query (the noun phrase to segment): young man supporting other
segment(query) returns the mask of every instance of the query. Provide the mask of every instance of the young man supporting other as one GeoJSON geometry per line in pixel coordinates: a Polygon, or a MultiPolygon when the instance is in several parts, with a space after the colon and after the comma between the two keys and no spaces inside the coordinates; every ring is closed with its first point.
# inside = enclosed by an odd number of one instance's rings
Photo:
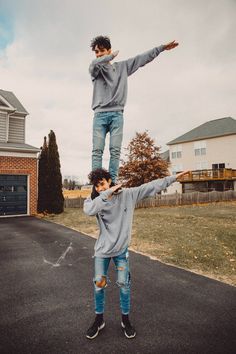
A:
{"type": "Polygon", "coordinates": [[[90,182],[94,185],[98,196],[93,199],[93,196],[86,199],[84,203],[84,211],[87,215],[96,216],[100,230],[98,238],[95,245],[95,255],[94,260],[95,264],[94,285],[94,289],[95,311],[96,315],[94,323],[87,331],[87,338],[92,339],[96,337],[101,329],[105,328],[105,323],[103,317],[105,302],[105,289],[107,285],[107,277],[109,264],[112,259],[116,267],[117,275],[117,284],[120,290],[120,305],[122,316],[121,321],[121,325],[127,338],[135,338],[136,332],[129,319],[130,307],[130,283],[129,254],[128,249],[131,239],[131,232],[134,208],[136,203],[142,199],[151,196],[155,196],[155,194],[165,189],[179,178],[188,173],[188,171],[180,173],[175,176],[170,176],[160,179],[155,180],[137,187],[120,189],[121,185],[110,187],[112,182],[110,173],[103,169],[96,169],[90,173],[89,178],[90,182]]]}

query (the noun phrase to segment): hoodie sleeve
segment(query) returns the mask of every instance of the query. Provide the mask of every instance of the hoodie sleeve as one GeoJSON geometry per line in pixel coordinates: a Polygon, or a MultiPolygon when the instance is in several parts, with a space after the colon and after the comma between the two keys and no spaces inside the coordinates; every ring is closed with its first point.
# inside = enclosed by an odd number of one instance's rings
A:
{"type": "Polygon", "coordinates": [[[176,181],[176,176],[169,176],[164,178],[151,181],[138,187],[130,188],[129,190],[131,194],[133,201],[134,205],[139,201],[147,197],[155,196],[157,193],[165,189],[174,182],[176,181]]]}
{"type": "Polygon", "coordinates": [[[136,56],[125,61],[125,62],[127,69],[127,73],[129,77],[131,75],[141,67],[145,65],[155,59],[164,49],[164,45],[160,45],[162,46],[156,47],[142,54],[140,54],[136,56]]]}
{"type": "Polygon", "coordinates": [[[108,198],[112,193],[113,192],[111,189],[107,189],[106,191],[101,192],[99,196],[92,200],[91,197],[87,198],[84,202],[83,209],[84,213],[90,216],[94,216],[102,210],[106,204],[108,200],[108,198]]]}
{"type": "Polygon", "coordinates": [[[112,54],[108,55],[105,55],[101,57],[97,58],[93,60],[89,67],[89,72],[92,78],[92,80],[95,80],[102,68],[103,64],[105,64],[112,60],[114,57],[114,55],[112,54]]]}

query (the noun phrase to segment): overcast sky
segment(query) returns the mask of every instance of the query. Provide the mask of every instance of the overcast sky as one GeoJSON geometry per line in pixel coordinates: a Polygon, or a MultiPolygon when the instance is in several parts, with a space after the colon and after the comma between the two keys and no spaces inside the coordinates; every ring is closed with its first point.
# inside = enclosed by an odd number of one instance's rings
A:
{"type": "MultiPolygon", "coordinates": [[[[125,148],[136,133],[147,130],[156,143],[165,151],[167,142],[207,121],[228,116],[236,118],[236,0],[121,0],[117,1],[111,0],[0,0],[0,88],[14,92],[29,113],[26,125],[26,143],[38,147],[42,145],[44,136],[52,129],[56,134],[60,157],[62,174],[77,175],[84,182],[91,168],[91,146],[93,112],[91,108],[92,86],[88,70],[89,63],[95,58],[90,48],[90,40],[97,35],[109,35],[112,43],[112,49],[120,51],[116,61],[123,60],[175,39],[181,44],[175,50],[162,52],[155,60],[139,70],[129,78],[129,88],[127,104],[124,112],[125,120],[123,146],[125,148]]],[[[108,153],[106,150],[104,167],[108,167],[108,153]]]]}

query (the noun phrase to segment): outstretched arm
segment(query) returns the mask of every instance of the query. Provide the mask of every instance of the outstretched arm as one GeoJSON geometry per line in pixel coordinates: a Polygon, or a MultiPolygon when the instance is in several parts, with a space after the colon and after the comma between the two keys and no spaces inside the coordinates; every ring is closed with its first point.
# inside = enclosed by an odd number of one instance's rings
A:
{"type": "Polygon", "coordinates": [[[174,41],[168,43],[164,45],[164,50],[170,50],[175,48],[180,44],[174,40],[174,41]]]}
{"type": "Polygon", "coordinates": [[[135,72],[139,68],[145,65],[150,62],[158,56],[161,52],[165,50],[169,50],[173,49],[179,45],[179,43],[174,40],[174,41],[167,43],[167,44],[156,47],[142,54],[140,54],[135,57],[129,59],[125,61],[126,63],[128,76],[129,76],[135,72]]]}
{"type": "Polygon", "coordinates": [[[156,47],[148,51],[138,55],[125,61],[124,61],[127,69],[127,73],[129,77],[131,75],[141,67],[145,65],[153,60],[164,50],[164,46],[162,45],[158,47],[156,47]]]}
{"type": "Polygon", "coordinates": [[[176,175],[168,176],[160,179],[154,180],[148,183],[142,185],[138,187],[129,188],[129,192],[131,193],[134,203],[135,203],[147,197],[155,196],[157,193],[165,189],[174,182],[177,181],[181,180],[182,177],[190,172],[191,171],[185,171],[176,175]]]}
{"type": "Polygon", "coordinates": [[[142,186],[137,187],[133,187],[128,189],[128,192],[131,194],[134,204],[139,201],[147,197],[152,197],[156,195],[159,192],[165,189],[171,184],[176,181],[176,176],[168,176],[166,177],[157,179],[147,183],[140,185],[142,186]]]}

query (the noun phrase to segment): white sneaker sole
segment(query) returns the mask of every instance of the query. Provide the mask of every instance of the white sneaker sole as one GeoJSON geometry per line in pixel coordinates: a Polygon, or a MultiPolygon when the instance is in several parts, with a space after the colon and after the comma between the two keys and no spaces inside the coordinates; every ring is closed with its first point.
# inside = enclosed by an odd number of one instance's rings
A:
{"type": "Polygon", "coordinates": [[[129,336],[126,332],[125,330],[125,326],[123,322],[121,322],[121,326],[124,330],[124,332],[125,336],[129,339],[134,338],[136,336],[136,332],[132,335],[129,336]]]}
{"type": "Polygon", "coordinates": [[[105,327],[105,323],[104,321],[100,327],[98,327],[98,330],[95,335],[91,337],[87,335],[85,336],[89,339],[93,339],[97,337],[99,333],[99,331],[105,327]]]}

